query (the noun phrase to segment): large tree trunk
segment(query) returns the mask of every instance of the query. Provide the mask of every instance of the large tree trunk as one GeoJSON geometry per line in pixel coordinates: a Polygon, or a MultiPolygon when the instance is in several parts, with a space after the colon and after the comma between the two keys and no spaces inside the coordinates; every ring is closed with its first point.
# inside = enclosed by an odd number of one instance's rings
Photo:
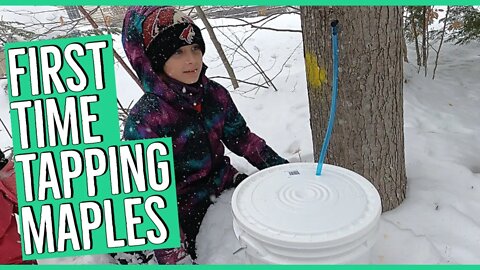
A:
{"type": "Polygon", "coordinates": [[[301,7],[301,15],[309,97],[312,134],[315,153],[319,153],[326,132],[331,98],[332,74],[331,21],[337,19],[342,27],[339,36],[339,96],[335,123],[327,155],[326,163],[338,165],[354,171],[369,179],[379,191],[382,198],[383,211],[387,211],[399,205],[405,197],[406,185],[403,124],[403,66],[401,49],[402,45],[402,7],[301,7]]]}

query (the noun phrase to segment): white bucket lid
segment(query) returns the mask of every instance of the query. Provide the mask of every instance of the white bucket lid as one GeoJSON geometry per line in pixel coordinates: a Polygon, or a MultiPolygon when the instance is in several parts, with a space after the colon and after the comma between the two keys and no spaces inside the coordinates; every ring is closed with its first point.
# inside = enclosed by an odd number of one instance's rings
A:
{"type": "Polygon", "coordinates": [[[232,207],[234,219],[243,231],[255,238],[268,243],[295,248],[326,248],[353,242],[371,232],[377,225],[381,212],[381,203],[379,194],[373,185],[361,175],[341,167],[324,164],[321,177],[315,175],[317,163],[290,163],[265,169],[245,179],[236,189],[232,198],[232,207]]]}

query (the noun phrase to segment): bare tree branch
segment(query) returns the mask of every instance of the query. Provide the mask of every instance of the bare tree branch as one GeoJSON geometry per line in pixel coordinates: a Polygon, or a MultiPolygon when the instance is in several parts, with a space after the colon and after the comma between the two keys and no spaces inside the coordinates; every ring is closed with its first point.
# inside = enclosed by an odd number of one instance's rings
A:
{"type": "Polygon", "coordinates": [[[279,29],[267,27],[264,27],[252,25],[251,27],[254,28],[256,28],[264,30],[268,30],[282,32],[289,32],[302,33],[302,31],[301,30],[289,29],[279,29]]]}
{"type": "MultiPolygon", "coordinates": [[[[260,84],[254,83],[244,80],[236,79],[240,82],[247,84],[256,86],[264,88],[269,88],[265,86],[260,84]]],[[[224,79],[230,79],[229,77],[221,76],[214,76],[212,77],[208,77],[211,79],[217,79],[215,78],[224,79]]]]}
{"type": "MultiPolygon", "coordinates": [[[[276,92],[278,90],[271,80],[258,63],[259,58],[255,59],[245,48],[242,44],[242,43],[235,34],[232,33],[234,38],[236,39],[236,41],[241,43],[238,48],[243,52],[241,53],[237,51],[237,53],[238,53],[244,57],[248,62],[252,64],[253,68],[254,66],[264,78],[268,85],[272,86],[276,92]]],[[[222,32],[222,33],[230,42],[234,44],[239,44],[234,41],[229,36],[222,32]]]]}
{"type": "Polygon", "coordinates": [[[293,6],[288,6],[288,8],[289,8],[295,11],[296,12],[293,12],[291,13],[298,14],[300,15],[300,8],[293,6]]]}
{"type": "MultiPolygon", "coordinates": [[[[126,64],[121,57],[116,51],[117,50],[113,49],[114,55],[114,56],[117,60],[137,84],[142,90],[142,88],[141,83],[131,70],[126,64]]],[[[84,6],[78,6],[79,11],[81,12],[90,23],[94,29],[98,29],[98,25],[83,7],[84,6]]],[[[118,98],[117,99],[117,103],[124,113],[128,113],[122,105],[118,98]]]]}
{"type": "Polygon", "coordinates": [[[239,86],[234,72],[226,57],[221,45],[216,37],[216,36],[205,14],[202,9],[198,6],[195,7],[195,8],[199,17],[202,21],[203,22],[212,41],[230,77],[234,89],[238,88],[239,86]]]}
{"type": "Polygon", "coordinates": [[[304,43],[302,42],[300,42],[294,49],[287,59],[284,62],[281,67],[280,71],[274,76],[273,76],[272,80],[274,80],[277,76],[281,74],[286,64],[294,54],[297,49],[304,43]]]}
{"type": "Polygon", "coordinates": [[[1,118],[0,117],[0,121],[3,126],[7,132],[10,138],[12,138],[12,136],[9,130],[1,118]]]}
{"type": "Polygon", "coordinates": [[[443,28],[440,43],[438,49],[438,50],[436,53],[435,65],[434,67],[432,79],[435,79],[436,70],[438,65],[438,61],[441,48],[443,43],[446,30],[447,20],[448,22],[448,17],[450,10],[450,6],[447,6],[446,14],[445,15],[443,28]]]}
{"type": "Polygon", "coordinates": [[[267,21],[267,22],[277,18],[283,14],[272,14],[270,15],[265,17],[259,20],[252,22],[247,21],[247,20],[239,18],[232,18],[230,19],[240,21],[244,24],[240,24],[222,25],[216,26],[213,28],[225,28],[232,27],[249,26],[257,24],[261,22],[267,21]]]}

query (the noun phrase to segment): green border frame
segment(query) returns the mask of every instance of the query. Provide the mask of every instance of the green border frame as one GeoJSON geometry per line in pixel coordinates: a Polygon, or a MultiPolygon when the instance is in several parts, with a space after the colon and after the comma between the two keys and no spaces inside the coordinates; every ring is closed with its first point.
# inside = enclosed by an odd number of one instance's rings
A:
{"type": "MultiPolygon", "coordinates": [[[[182,265],[170,266],[146,265],[137,267],[144,269],[160,269],[189,270],[193,269],[200,270],[216,270],[220,269],[237,270],[243,270],[247,268],[250,270],[269,270],[273,269],[278,270],[311,270],[315,269],[332,270],[345,270],[349,269],[360,270],[394,270],[398,269],[411,270],[428,270],[432,269],[441,270],[451,270],[455,269],[470,270],[475,270],[480,269],[480,265],[340,265],[336,266],[324,265],[294,266],[252,265],[206,265],[186,266],[182,265]]],[[[435,0],[405,0],[401,1],[383,0],[343,0],[339,1],[325,0],[278,0],[274,1],[270,0],[213,0],[208,3],[210,5],[223,5],[227,6],[236,5],[318,5],[357,6],[380,5],[411,5],[415,6],[426,5],[480,5],[479,0],[453,0],[445,1],[435,0]]],[[[137,5],[141,4],[146,5],[202,5],[206,4],[205,0],[169,0],[165,1],[151,0],[79,0],[74,2],[70,2],[70,5],[137,5]]],[[[1,268],[7,270],[21,270],[25,269],[46,270],[84,270],[86,266],[90,270],[122,269],[126,266],[112,265],[70,265],[66,267],[65,265],[40,265],[34,266],[18,265],[1,265],[1,268]]],[[[4,6],[30,6],[28,5],[45,6],[54,5],[56,6],[65,5],[65,1],[53,0],[4,0],[0,2],[0,9],[4,6]]],[[[129,270],[136,266],[129,266],[129,270]]]]}
{"type": "MultiPolygon", "coordinates": [[[[328,6],[332,5],[341,6],[357,6],[380,5],[412,5],[416,6],[427,5],[480,5],[479,0],[404,0],[400,1],[388,0],[342,0],[338,1],[326,0],[244,0],[213,0],[208,2],[208,5],[223,5],[227,6],[232,5],[324,5],[328,6]]],[[[73,1],[68,4],[73,5],[130,5],[205,5],[207,1],[201,0],[168,0],[164,1],[152,0],[141,0],[137,1],[131,0],[81,0],[73,2],[73,1]]],[[[17,0],[19,1],[4,0],[0,5],[54,5],[56,6],[65,5],[65,1],[55,0],[17,0]]]]}
{"type": "MultiPolygon", "coordinates": [[[[431,270],[452,270],[456,269],[469,270],[475,270],[479,269],[479,265],[396,265],[193,265],[195,266],[189,265],[144,265],[135,267],[144,270],[162,269],[167,270],[218,270],[222,269],[235,270],[261,270],[314,270],[318,269],[325,270],[348,270],[352,269],[357,270],[431,270]]],[[[132,266],[112,265],[91,265],[87,266],[83,265],[69,265],[66,269],[73,270],[85,270],[85,266],[90,270],[103,270],[132,268],[132,266]]],[[[11,270],[31,269],[44,270],[63,270],[67,267],[64,265],[49,265],[27,266],[6,266],[2,265],[2,269],[11,270]]]]}

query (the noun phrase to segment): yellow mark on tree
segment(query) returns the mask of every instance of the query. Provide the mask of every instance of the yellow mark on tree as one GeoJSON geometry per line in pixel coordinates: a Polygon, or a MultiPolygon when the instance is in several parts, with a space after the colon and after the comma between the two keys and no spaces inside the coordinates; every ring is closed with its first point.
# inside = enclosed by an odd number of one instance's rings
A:
{"type": "Polygon", "coordinates": [[[309,52],[307,52],[305,58],[306,65],[307,81],[310,85],[316,88],[318,88],[324,83],[327,81],[326,71],[324,68],[320,68],[317,60],[316,55],[309,52]]]}

